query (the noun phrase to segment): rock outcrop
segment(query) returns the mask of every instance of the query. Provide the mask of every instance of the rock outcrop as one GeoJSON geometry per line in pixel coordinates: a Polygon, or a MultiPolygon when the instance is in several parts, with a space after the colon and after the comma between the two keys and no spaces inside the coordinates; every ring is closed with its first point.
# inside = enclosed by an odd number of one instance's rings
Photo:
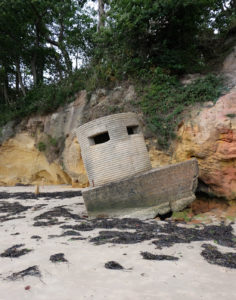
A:
{"type": "MultiPolygon", "coordinates": [[[[0,148],[0,185],[14,185],[18,183],[27,184],[71,184],[75,187],[88,187],[88,180],[82,160],[80,146],[73,130],[92,117],[95,112],[100,115],[110,113],[106,108],[111,95],[107,92],[100,92],[96,95],[92,96],[93,104],[96,98],[96,102],[88,114],[87,92],[81,92],[77,97],[76,101],[50,115],[33,117],[28,120],[24,121],[15,128],[16,135],[9,139],[9,135],[14,131],[8,123],[6,132],[8,139],[3,142],[0,148]],[[96,111],[97,106],[103,108],[96,111]]],[[[230,199],[236,199],[236,91],[232,90],[229,94],[222,97],[215,104],[212,102],[206,103],[201,107],[193,107],[190,112],[190,116],[183,122],[177,133],[178,137],[173,146],[173,155],[168,154],[155,148],[156,140],[150,138],[146,140],[152,167],[180,162],[193,157],[198,159],[200,180],[203,184],[201,188],[210,193],[230,199]]],[[[128,94],[130,100],[134,96],[132,87],[128,87],[125,91],[120,89],[116,93],[128,94]]]]}
{"type": "Polygon", "coordinates": [[[1,128],[0,141],[0,185],[31,184],[66,184],[71,183],[73,187],[86,187],[89,183],[82,159],[81,155],[80,146],[73,130],[87,121],[99,117],[111,114],[122,110],[130,111],[133,107],[129,104],[136,96],[133,85],[122,86],[111,90],[99,89],[89,98],[86,91],[79,92],[75,101],[65,106],[60,108],[54,113],[44,116],[34,116],[28,119],[23,120],[19,125],[14,122],[10,122],[1,128]],[[124,102],[126,106],[124,109],[124,102]]]}
{"type": "Polygon", "coordinates": [[[0,157],[0,185],[30,184],[38,184],[42,185],[47,184],[70,184],[71,180],[67,173],[63,171],[62,167],[56,162],[49,163],[44,154],[37,149],[35,143],[35,139],[27,133],[20,133],[15,136],[7,141],[1,146],[0,157]]]}
{"type": "MultiPolygon", "coordinates": [[[[32,184],[53,184],[72,183],[72,186],[83,187],[88,186],[88,179],[84,167],[81,155],[80,146],[74,132],[75,128],[93,119],[115,113],[132,111],[138,113],[141,124],[145,127],[142,114],[135,103],[138,99],[133,85],[125,84],[112,90],[102,89],[97,90],[89,98],[85,90],[78,93],[75,101],[59,109],[55,113],[44,116],[35,116],[23,121],[17,125],[13,122],[9,123],[0,130],[0,185],[13,185],[17,183],[32,184]]],[[[236,72],[236,47],[233,51],[224,61],[221,72],[225,75],[228,81],[228,87],[232,90],[215,103],[211,102],[193,106],[185,115],[177,134],[177,139],[172,145],[172,152],[168,153],[156,149],[157,141],[147,133],[146,140],[152,167],[180,162],[193,157],[197,158],[199,165],[199,176],[201,184],[201,189],[209,193],[229,199],[236,199],[236,72]]]]}
{"type": "Polygon", "coordinates": [[[2,128],[1,144],[0,149],[0,185],[14,185],[18,183],[25,184],[68,184],[72,183],[73,186],[83,187],[88,185],[88,181],[80,154],[80,148],[78,143],[73,134],[73,130],[83,123],[84,109],[86,105],[87,97],[86,91],[82,91],[78,95],[76,100],[63,108],[59,108],[55,113],[44,116],[35,116],[23,121],[17,125],[11,122],[2,128]]]}
{"type": "Polygon", "coordinates": [[[199,177],[202,184],[198,187],[203,191],[211,194],[229,199],[236,199],[236,46],[234,46],[230,54],[225,59],[222,64],[221,72],[225,78],[227,86],[230,90],[229,93],[221,97],[215,104],[211,102],[203,104],[202,107],[192,107],[189,118],[184,121],[177,134],[177,140],[173,146],[174,152],[172,159],[173,162],[180,161],[193,157],[198,158],[199,168],[199,177]]]}
{"type": "Polygon", "coordinates": [[[206,185],[205,190],[218,196],[222,196],[231,199],[236,199],[236,91],[232,91],[232,92],[220,98],[215,105],[211,102],[204,105],[202,109],[192,109],[190,119],[184,123],[179,130],[173,158],[176,161],[183,161],[192,157],[196,157],[198,160],[200,172],[199,176],[202,182],[206,185]]]}
{"type": "Polygon", "coordinates": [[[223,63],[222,70],[222,72],[227,79],[228,85],[231,89],[232,88],[236,86],[236,45],[235,45],[230,53],[225,59],[223,63]]]}
{"type": "Polygon", "coordinates": [[[64,166],[65,169],[67,173],[70,177],[72,181],[72,186],[75,187],[87,187],[89,183],[88,182],[88,178],[85,170],[83,161],[82,159],[80,146],[78,142],[77,137],[75,136],[69,135],[65,142],[65,146],[64,150],[62,154],[62,159],[64,166]]]}

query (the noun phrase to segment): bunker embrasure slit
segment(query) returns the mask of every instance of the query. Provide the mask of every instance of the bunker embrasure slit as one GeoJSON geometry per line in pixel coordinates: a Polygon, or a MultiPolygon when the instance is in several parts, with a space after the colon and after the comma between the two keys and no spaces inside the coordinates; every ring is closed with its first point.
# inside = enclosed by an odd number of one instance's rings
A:
{"type": "Polygon", "coordinates": [[[91,137],[89,137],[89,141],[90,145],[95,145],[105,143],[110,140],[110,137],[108,131],[101,133],[91,137]]]}
{"type": "Polygon", "coordinates": [[[127,126],[127,131],[129,136],[130,135],[137,134],[138,132],[139,126],[137,125],[133,125],[135,126],[127,126]]]}

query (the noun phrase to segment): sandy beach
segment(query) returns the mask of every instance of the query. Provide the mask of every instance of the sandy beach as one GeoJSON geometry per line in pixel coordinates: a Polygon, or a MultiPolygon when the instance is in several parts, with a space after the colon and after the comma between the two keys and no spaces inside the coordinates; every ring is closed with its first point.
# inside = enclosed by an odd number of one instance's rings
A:
{"type": "MultiPolygon", "coordinates": [[[[231,223],[232,233],[227,241],[222,233],[222,243],[220,236],[216,236],[216,240],[212,237],[207,240],[194,240],[187,243],[179,241],[162,247],[152,242],[158,239],[158,232],[164,226],[171,228],[166,222],[148,220],[143,223],[136,221],[118,222],[118,228],[114,225],[107,228],[96,221],[90,223],[86,217],[86,211],[79,189],[71,189],[65,186],[50,186],[40,187],[40,193],[38,197],[34,196],[35,186],[20,186],[16,187],[0,187],[0,300],[21,300],[28,299],[35,300],[108,299],[121,300],[184,299],[202,299],[206,300],[217,299],[234,299],[236,292],[236,269],[215,264],[208,261],[201,254],[204,249],[203,244],[211,245],[222,253],[236,253],[234,245],[236,241],[236,225],[231,223]],[[167,256],[160,260],[148,260],[143,258],[141,252],[147,252],[157,255],[166,255],[175,259],[169,261],[167,256]],[[14,249],[17,256],[18,251],[25,253],[17,257],[4,255],[6,250],[16,245],[14,249]],[[112,261],[117,262],[124,269],[106,269],[105,264],[112,261]],[[54,262],[50,260],[51,255],[62,253],[65,261],[54,262]],[[36,273],[23,276],[19,272],[35,266],[36,273]],[[122,236],[125,231],[125,237],[130,235],[136,239],[131,243],[122,236]],[[135,226],[145,228],[144,234],[141,230],[136,231],[135,226]],[[115,235],[114,231],[120,231],[122,235],[115,235]],[[152,227],[152,235],[147,231],[152,227]],[[113,235],[109,237],[109,230],[113,235]]],[[[169,234],[163,231],[162,237],[169,234]]],[[[198,226],[196,230],[200,230],[204,227],[198,226]]],[[[188,229],[195,228],[193,224],[188,229]]]]}

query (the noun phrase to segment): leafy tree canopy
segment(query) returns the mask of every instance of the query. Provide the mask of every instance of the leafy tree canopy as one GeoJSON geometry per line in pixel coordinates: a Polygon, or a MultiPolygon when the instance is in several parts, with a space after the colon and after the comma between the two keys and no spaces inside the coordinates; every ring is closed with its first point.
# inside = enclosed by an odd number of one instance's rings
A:
{"type": "Polygon", "coordinates": [[[42,110],[46,112],[65,102],[65,98],[72,99],[72,95],[80,88],[94,89],[98,86],[130,78],[144,80],[160,69],[169,76],[182,74],[188,72],[201,71],[213,57],[217,57],[225,39],[236,30],[236,0],[83,0],[0,0],[0,108],[5,121],[17,116],[21,116],[42,110]],[[96,13],[91,6],[91,2],[99,6],[96,13]],[[23,105],[28,107],[22,110],[23,105]]]}
{"type": "Polygon", "coordinates": [[[235,26],[236,10],[235,1],[217,0],[168,0],[164,1],[160,0],[112,0],[110,3],[110,8],[107,14],[107,24],[102,33],[98,38],[98,42],[100,46],[97,50],[97,56],[104,61],[105,58],[110,65],[112,61],[113,68],[119,69],[119,65],[124,66],[123,72],[131,72],[142,67],[163,66],[168,69],[178,72],[184,72],[191,69],[191,67],[198,67],[205,63],[206,49],[202,45],[206,36],[212,41],[220,38],[227,33],[230,27],[235,26]],[[117,61],[117,66],[113,65],[117,61]]]}

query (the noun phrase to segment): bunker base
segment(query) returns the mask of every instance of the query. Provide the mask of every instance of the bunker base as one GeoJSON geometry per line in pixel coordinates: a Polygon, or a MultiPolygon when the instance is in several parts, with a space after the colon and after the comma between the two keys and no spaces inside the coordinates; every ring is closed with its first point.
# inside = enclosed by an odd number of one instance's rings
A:
{"type": "Polygon", "coordinates": [[[101,186],[85,189],[82,193],[89,217],[93,218],[98,217],[135,217],[143,219],[153,218],[159,214],[162,215],[172,211],[179,211],[183,209],[195,199],[194,193],[197,187],[198,167],[196,158],[187,161],[159,168],[153,169],[119,181],[109,183],[101,186]]]}

